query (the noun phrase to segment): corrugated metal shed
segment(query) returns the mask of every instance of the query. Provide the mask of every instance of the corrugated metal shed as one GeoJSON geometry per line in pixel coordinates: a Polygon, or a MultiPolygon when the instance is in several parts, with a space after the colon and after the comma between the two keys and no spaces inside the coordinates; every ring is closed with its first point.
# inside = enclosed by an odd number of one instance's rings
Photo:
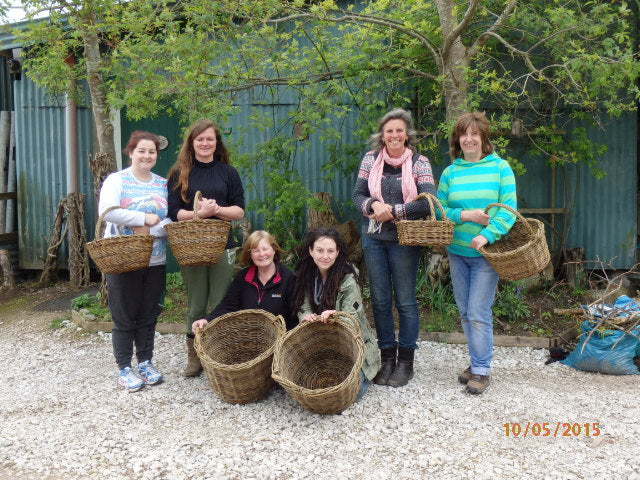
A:
{"type": "MultiPolygon", "coordinates": [[[[568,206],[573,212],[567,247],[584,247],[586,258],[610,261],[613,268],[627,268],[635,264],[637,239],[637,117],[635,112],[610,121],[605,130],[589,127],[588,134],[594,141],[607,145],[608,151],[600,161],[609,175],[598,181],[585,165],[569,165],[556,171],[556,208],[565,206],[564,191],[568,187],[570,201],[568,206]],[[575,208],[572,200],[576,191],[575,208]]],[[[18,162],[21,268],[40,268],[57,203],[65,195],[64,107],[62,102],[49,98],[29,80],[24,77],[16,83],[17,139],[18,162]]],[[[322,167],[328,159],[328,152],[319,135],[315,134],[301,142],[294,162],[310,190],[331,192],[340,217],[358,219],[357,211],[349,206],[355,175],[338,174],[330,181],[326,179],[322,167]]],[[[283,122],[291,122],[282,130],[293,135],[293,126],[288,115],[295,109],[295,105],[253,104],[246,100],[239,103],[238,110],[223,127],[227,143],[241,153],[252,152],[268,138],[268,133],[257,130],[244,134],[251,114],[259,112],[283,122]]],[[[543,162],[528,160],[525,146],[515,146],[512,155],[521,159],[528,169],[527,174],[517,179],[520,207],[551,208],[551,168],[543,162]]],[[[169,148],[161,153],[155,172],[164,176],[175,159],[182,140],[182,128],[176,119],[168,118],[131,122],[122,117],[122,143],[134,129],[144,129],[166,136],[169,140],[169,148]]],[[[89,194],[86,224],[91,239],[94,223],[91,179],[86,160],[87,152],[91,151],[93,129],[88,108],[80,108],[79,129],[80,167],[79,171],[80,191],[89,194]]],[[[259,167],[249,172],[243,172],[247,203],[264,196],[263,176],[259,167]]],[[[357,113],[353,112],[341,121],[342,141],[346,144],[354,144],[353,131],[357,113]]],[[[253,212],[247,211],[255,229],[265,223],[253,212]]],[[[438,162],[433,171],[437,178],[449,159],[438,162]]],[[[562,215],[557,215],[556,226],[561,226],[562,215]]],[[[538,217],[550,222],[550,216],[545,214],[538,217]]]]}
{"type": "MultiPolygon", "coordinates": [[[[60,98],[53,98],[47,95],[29,79],[24,74],[21,80],[14,83],[16,120],[16,148],[18,195],[18,214],[20,269],[38,269],[42,268],[51,230],[59,201],[66,196],[66,172],[65,123],[64,100],[60,98]]],[[[93,139],[93,128],[90,110],[85,107],[78,107],[78,150],[79,154],[78,191],[87,194],[85,225],[91,240],[95,222],[95,203],[92,192],[92,180],[87,161],[87,153],[92,151],[93,139]]],[[[61,255],[61,266],[66,266],[66,255],[61,255]]]]}
{"type": "MultiPolygon", "coordinates": [[[[604,131],[594,127],[587,127],[589,137],[595,142],[607,145],[608,151],[600,160],[608,175],[603,179],[597,180],[586,165],[568,165],[556,169],[555,205],[552,205],[552,168],[539,159],[528,159],[526,146],[514,143],[511,155],[521,160],[527,168],[527,174],[517,178],[519,204],[520,208],[562,208],[566,204],[570,211],[570,228],[566,243],[567,247],[584,247],[587,260],[599,259],[609,262],[612,268],[629,268],[636,263],[637,226],[637,136],[637,118],[634,112],[617,119],[611,120],[604,131]],[[569,199],[565,202],[565,186],[569,199]]],[[[321,168],[328,159],[328,151],[315,133],[307,140],[301,142],[294,162],[311,192],[326,191],[332,194],[341,219],[359,219],[358,213],[349,205],[356,173],[349,175],[338,174],[330,182],[321,168]]],[[[257,112],[268,115],[283,123],[288,121],[293,105],[242,105],[224,129],[231,132],[226,142],[237,147],[240,153],[252,152],[268,138],[268,133],[257,129],[245,135],[250,115],[257,112]]],[[[263,175],[259,167],[250,172],[243,172],[247,203],[264,196],[263,175]]],[[[174,119],[162,119],[155,125],[137,122],[129,125],[128,131],[142,126],[158,133],[169,132],[179,133],[180,129],[174,119]]],[[[345,144],[354,143],[353,132],[357,113],[353,112],[341,123],[342,139],[345,144]]],[[[177,135],[174,156],[158,163],[157,173],[164,174],[173,162],[181,141],[177,135]]],[[[433,159],[436,179],[448,163],[443,150],[443,159],[433,159]]],[[[254,228],[263,227],[264,221],[253,212],[247,211],[254,228]]],[[[541,219],[551,224],[551,214],[527,214],[541,219]]],[[[562,228],[563,214],[555,215],[555,228],[562,228]]],[[[549,244],[560,245],[559,238],[553,236],[549,227],[549,244]]],[[[284,128],[293,135],[293,125],[284,128]]]]}

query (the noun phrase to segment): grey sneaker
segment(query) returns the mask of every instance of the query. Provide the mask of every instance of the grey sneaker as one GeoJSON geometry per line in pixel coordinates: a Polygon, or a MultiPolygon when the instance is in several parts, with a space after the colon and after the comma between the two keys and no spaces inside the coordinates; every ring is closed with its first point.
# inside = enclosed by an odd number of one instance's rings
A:
{"type": "Polygon", "coordinates": [[[471,367],[469,367],[466,369],[458,375],[458,381],[463,384],[467,384],[472,375],[471,371],[471,367]]]}
{"type": "Polygon", "coordinates": [[[466,392],[473,394],[482,394],[489,385],[490,381],[490,377],[483,375],[472,374],[467,383],[466,392]]]}

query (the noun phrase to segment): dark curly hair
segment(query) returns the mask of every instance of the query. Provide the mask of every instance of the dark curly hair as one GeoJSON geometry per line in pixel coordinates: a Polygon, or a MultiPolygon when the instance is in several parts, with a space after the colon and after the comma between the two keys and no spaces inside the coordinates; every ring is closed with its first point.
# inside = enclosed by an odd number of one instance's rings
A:
{"type": "Polygon", "coordinates": [[[303,240],[300,257],[295,270],[296,276],[296,282],[293,297],[293,312],[297,315],[303,305],[305,297],[309,299],[314,313],[319,314],[323,311],[334,309],[341,284],[345,276],[351,273],[355,274],[355,268],[348,262],[349,250],[342,237],[335,228],[323,227],[309,231],[303,240]],[[316,277],[320,274],[318,268],[310,254],[315,242],[322,238],[329,238],[335,241],[338,251],[338,255],[335,262],[329,270],[320,303],[316,304],[314,300],[314,287],[316,277]]]}

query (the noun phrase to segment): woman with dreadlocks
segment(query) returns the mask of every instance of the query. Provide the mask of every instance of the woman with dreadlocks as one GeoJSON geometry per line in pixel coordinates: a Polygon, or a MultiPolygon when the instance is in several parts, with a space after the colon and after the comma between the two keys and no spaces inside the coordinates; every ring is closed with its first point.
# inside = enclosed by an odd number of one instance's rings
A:
{"type": "Polygon", "coordinates": [[[365,315],[361,293],[357,280],[357,270],[348,261],[348,250],[340,234],[333,228],[319,228],[309,232],[303,241],[300,259],[296,268],[296,285],[293,297],[294,310],[301,322],[328,321],[331,314],[338,311],[349,313],[358,322],[365,346],[365,357],[361,372],[362,386],[357,398],[363,396],[380,367],[380,360],[375,336],[365,315]]]}

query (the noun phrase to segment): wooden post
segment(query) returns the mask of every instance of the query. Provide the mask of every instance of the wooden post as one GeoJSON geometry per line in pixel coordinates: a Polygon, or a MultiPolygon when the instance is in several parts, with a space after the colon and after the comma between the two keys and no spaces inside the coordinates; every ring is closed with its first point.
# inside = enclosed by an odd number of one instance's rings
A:
{"type": "MultiPolygon", "coordinates": [[[[8,158],[7,183],[7,192],[17,192],[16,185],[16,171],[15,144],[15,115],[10,111],[11,118],[10,135],[8,158]]],[[[9,233],[14,232],[14,213],[16,200],[12,199],[8,199],[6,203],[6,227],[5,232],[9,233]]]]}
{"type": "Polygon", "coordinates": [[[90,277],[88,252],[86,246],[86,230],[84,224],[84,194],[73,193],[66,196],[65,211],[67,218],[69,250],[69,255],[68,264],[71,283],[77,287],[85,287],[89,285],[90,277]]]}
{"type": "Polygon", "coordinates": [[[3,278],[1,290],[3,291],[11,291],[15,288],[13,268],[10,260],[9,251],[4,249],[0,251],[0,268],[2,272],[2,278],[3,278]]]}
{"type": "Polygon", "coordinates": [[[583,261],[584,261],[584,248],[572,248],[565,251],[565,263],[566,279],[568,284],[574,287],[581,286],[580,283],[586,281],[586,274],[583,261]]]}
{"type": "MultiPolygon", "coordinates": [[[[6,176],[8,168],[8,151],[10,142],[11,120],[11,114],[7,111],[2,111],[0,114],[0,193],[7,193],[7,176],[6,176]]],[[[0,233],[5,233],[6,217],[6,200],[2,200],[0,203],[0,233]]]]}

